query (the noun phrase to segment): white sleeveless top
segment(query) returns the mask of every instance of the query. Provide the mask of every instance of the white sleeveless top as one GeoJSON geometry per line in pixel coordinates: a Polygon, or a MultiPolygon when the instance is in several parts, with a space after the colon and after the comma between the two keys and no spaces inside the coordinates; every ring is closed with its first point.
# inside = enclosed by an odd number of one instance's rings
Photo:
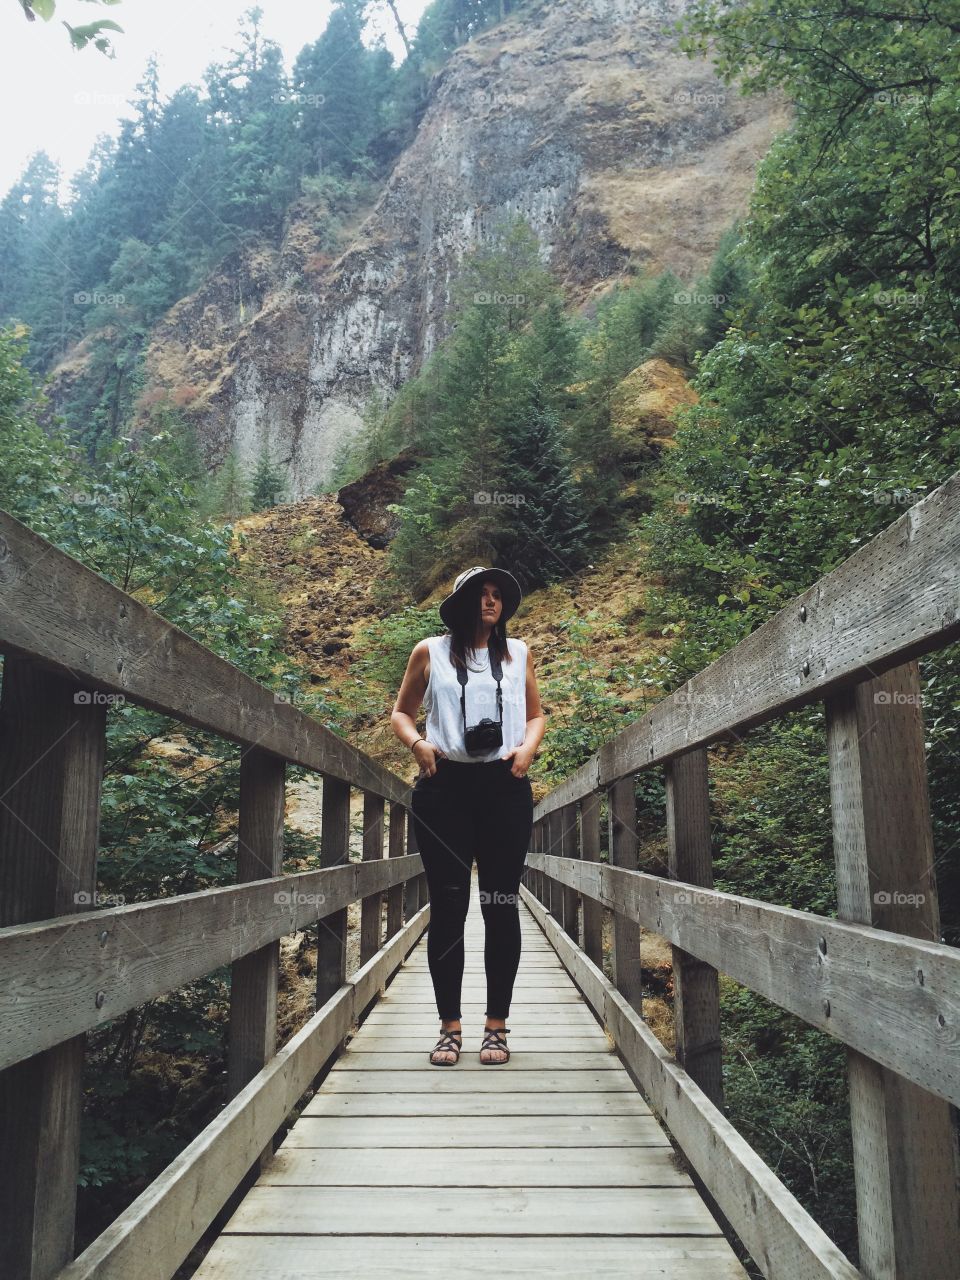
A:
{"type": "MultiPolygon", "coordinates": [[[[503,727],[503,744],[484,754],[470,755],[465,749],[463,715],[461,709],[461,690],[456,668],[450,661],[451,635],[427,637],[430,657],[430,674],[423,700],[426,716],[425,737],[452,760],[479,763],[498,759],[513,748],[522,745],[526,731],[526,678],[527,644],[515,637],[506,637],[512,662],[503,661],[501,684],[503,727]]],[[[485,716],[497,722],[496,682],[489,667],[489,652],[466,649],[468,676],[465,691],[466,725],[472,726],[485,716]]]]}

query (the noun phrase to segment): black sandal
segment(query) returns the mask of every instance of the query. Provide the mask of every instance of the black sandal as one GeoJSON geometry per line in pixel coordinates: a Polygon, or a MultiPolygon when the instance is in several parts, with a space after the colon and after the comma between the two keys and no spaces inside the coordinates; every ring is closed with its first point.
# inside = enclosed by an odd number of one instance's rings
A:
{"type": "Polygon", "coordinates": [[[462,1045],[462,1029],[457,1031],[451,1030],[441,1030],[440,1038],[429,1056],[430,1065],[441,1066],[453,1066],[458,1062],[462,1045]],[[452,1059],[440,1059],[435,1061],[433,1055],[439,1052],[453,1052],[457,1055],[452,1059]]]}
{"type": "Polygon", "coordinates": [[[503,1034],[508,1032],[510,1028],[485,1028],[483,1039],[480,1051],[482,1055],[483,1049],[500,1050],[505,1052],[507,1056],[503,1058],[485,1060],[480,1058],[481,1065],[504,1065],[510,1060],[510,1052],[503,1034]]]}

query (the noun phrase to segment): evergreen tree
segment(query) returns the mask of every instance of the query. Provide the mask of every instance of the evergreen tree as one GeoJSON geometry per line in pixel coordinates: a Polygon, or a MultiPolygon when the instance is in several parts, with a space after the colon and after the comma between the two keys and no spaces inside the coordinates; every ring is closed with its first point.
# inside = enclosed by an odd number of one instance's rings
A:
{"type": "Polygon", "coordinates": [[[259,453],[251,484],[251,505],[254,512],[275,506],[283,500],[286,488],[286,473],[282,465],[273,463],[268,443],[264,441],[259,453]]]}
{"type": "Polygon", "coordinates": [[[236,446],[231,446],[222,462],[209,479],[201,498],[201,510],[204,515],[230,521],[250,513],[253,508],[251,486],[244,469],[240,462],[236,446]]]}
{"type": "Polygon", "coordinates": [[[530,385],[526,402],[516,416],[508,438],[507,468],[514,501],[507,505],[510,530],[499,546],[502,554],[523,587],[558,581],[576,572],[587,559],[589,540],[586,513],[564,443],[559,415],[548,403],[541,380],[537,377],[530,385]]]}

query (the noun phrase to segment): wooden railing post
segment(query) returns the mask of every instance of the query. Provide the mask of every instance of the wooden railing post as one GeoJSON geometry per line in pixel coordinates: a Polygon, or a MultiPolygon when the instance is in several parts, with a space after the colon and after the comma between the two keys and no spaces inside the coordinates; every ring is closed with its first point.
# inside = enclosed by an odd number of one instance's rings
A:
{"type": "MultiPolygon", "coordinates": [[[[405,852],[404,843],[406,820],[405,810],[399,802],[395,801],[390,803],[388,835],[388,858],[404,856],[405,852]]],[[[404,884],[397,884],[387,892],[387,911],[386,940],[389,941],[401,929],[403,920],[403,900],[404,884]]]]}
{"type": "MultiPolygon", "coordinates": [[[[384,822],[384,798],[371,791],[364,791],[362,861],[383,860],[384,822]]],[[[360,952],[360,966],[364,964],[380,949],[382,930],[382,892],[377,892],[363,897],[361,905],[360,952]]]]}
{"type": "MultiPolygon", "coordinates": [[[[636,824],[635,782],[632,773],[615,781],[608,791],[611,865],[638,871],[638,840],[636,824]]],[[[615,909],[613,939],[613,973],[616,987],[638,1013],[642,1013],[642,973],[640,955],[640,924],[615,909]]]]}
{"type": "MultiPolygon", "coordinates": [[[[276,1052],[277,992],[279,965],[279,944],[277,940],[238,959],[232,964],[231,979],[227,1089],[229,1098],[234,1097],[276,1052]]],[[[244,750],[241,757],[238,831],[237,883],[278,876],[282,871],[285,770],[285,761],[255,746],[244,750]]]]}
{"type": "MultiPolygon", "coordinates": [[[[564,899],[560,883],[552,877],[547,877],[547,908],[563,928],[564,922],[564,899]]],[[[560,834],[562,819],[562,811],[557,809],[548,814],[546,819],[547,831],[547,854],[559,857],[561,850],[560,834]]]]}
{"type": "MultiPolygon", "coordinates": [[[[925,758],[919,675],[916,662],[910,662],[834,695],[826,704],[839,918],[938,942],[939,922],[925,758]]],[[[960,1220],[957,1195],[958,1155],[950,1105],[862,1054],[848,1048],[848,1069],[861,1267],[870,1280],[954,1280],[960,1261],[960,1220]]],[[[829,966],[828,952],[820,960],[829,966]]]]}
{"type": "MultiPolygon", "coordinates": [[[[577,807],[575,802],[562,807],[559,811],[559,845],[558,854],[563,857],[574,858],[579,856],[579,844],[577,826],[577,807]]],[[[579,915],[578,911],[579,895],[575,887],[564,884],[561,888],[563,923],[564,931],[579,945],[579,915]]]]}
{"type": "MultiPolygon", "coordinates": [[[[674,1014],[677,1060],[718,1107],[723,1107],[723,1087],[718,973],[716,969],[677,947],[672,945],[674,984],[674,1014]]],[[[666,800],[669,870],[671,878],[712,889],[713,879],[707,757],[705,748],[697,748],[666,762],[665,768],[666,800]]]]}
{"type": "MultiPolygon", "coordinates": [[[[106,703],[72,680],[35,666],[30,660],[6,655],[0,709],[0,925],[9,926],[95,908],[100,796],[105,754],[106,703]]],[[[73,1258],[85,1035],[80,1034],[0,1072],[0,1228],[5,1266],[20,1280],[47,1280],[73,1258]]]]}
{"type": "MultiPolygon", "coordinates": [[[[582,799],[580,821],[581,843],[581,857],[586,862],[598,863],[600,859],[600,795],[595,790],[582,799]]],[[[591,897],[582,896],[583,925],[583,949],[591,960],[598,968],[603,969],[602,936],[603,905],[591,897]]]]}
{"type": "MultiPolygon", "coordinates": [[[[349,862],[350,784],[329,775],[323,775],[321,849],[320,861],[322,868],[343,865],[349,862]]],[[[316,1003],[318,1010],[341,987],[346,979],[347,908],[345,907],[318,921],[318,942],[316,1003]]]]}
{"type": "MultiPolygon", "coordinates": [[[[537,848],[540,853],[544,853],[548,850],[549,821],[545,818],[537,824],[537,848]]],[[[537,898],[548,908],[548,879],[544,871],[540,869],[537,873],[537,898]]]]}

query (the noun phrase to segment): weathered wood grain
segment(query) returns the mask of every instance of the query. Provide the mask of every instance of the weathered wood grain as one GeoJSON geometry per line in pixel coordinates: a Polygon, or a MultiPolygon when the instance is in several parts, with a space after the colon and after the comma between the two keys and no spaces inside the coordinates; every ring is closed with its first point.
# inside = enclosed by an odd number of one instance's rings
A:
{"type": "MultiPolygon", "coordinates": [[[[840,917],[935,941],[940,932],[926,768],[919,674],[914,661],[838,694],[827,702],[827,738],[840,917]]],[[[861,1266],[873,1280],[911,1276],[932,1280],[955,1280],[960,1255],[960,1157],[951,1105],[856,1050],[847,1052],[861,1266]]]]}
{"type": "MultiPolygon", "coordinates": [[[[105,705],[89,697],[90,691],[25,659],[7,658],[4,669],[0,719],[0,916],[5,925],[60,913],[69,929],[95,902],[100,792],[105,754],[105,705]]],[[[84,1037],[76,1033],[28,1062],[16,1063],[0,1073],[0,1236],[8,1273],[27,1280],[46,1280],[72,1257],[80,1138],[84,1037]]],[[[39,959],[31,975],[43,973],[39,959]]]]}
{"type": "Polygon", "coordinates": [[[418,855],[335,867],[198,892],[143,904],[131,904],[0,929],[0,1066],[18,1061],[180,986],[277,939],[324,920],[360,896],[402,882],[422,865],[418,855]]]}
{"type": "Polygon", "coordinates": [[[947,644],[960,636],[960,473],[956,474],[830,573],[792,600],[774,617],[620,733],[535,806],[536,819],[626,775],[767,720],[947,644]]]}
{"type": "Polygon", "coordinates": [[[120,694],[137,703],[248,746],[257,745],[292,763],[345,780],[408,806],[410,786],[341,737],[216,654],[9,515],[0,510],[0,652],[31,656],[92,690],[120,694]]]}
{"type": "Polygon", "coordinates": [[[938,1096],[960,1105],[960,953],[956,948],[820,916],[638,872],[536,855],[530,858],[555,878],[575,880],[580,892],[622,912],[746,986],[938,1096]]]}
{"type": "Polygon", "coordinates": [[[335,994],[115,1221],[57,1276],[63,1280],[169,1280],[235,1188],[245,1172],[313,1080],[322,1064],[348,1033],[359,1010],[369,1002],[403,958],[411,940],[421,936],[427,922],[425,911],[417,916],[335,994]]]}
{"type": "Polygon", "coordinates": [[[614,1036],[625,1061],[654,1108],[766,1276],[788,1280],[865,1280],[687,1073],[675,1061],[631,1005],[525,890],[520,892],[575,981],[614,1036]]]}

